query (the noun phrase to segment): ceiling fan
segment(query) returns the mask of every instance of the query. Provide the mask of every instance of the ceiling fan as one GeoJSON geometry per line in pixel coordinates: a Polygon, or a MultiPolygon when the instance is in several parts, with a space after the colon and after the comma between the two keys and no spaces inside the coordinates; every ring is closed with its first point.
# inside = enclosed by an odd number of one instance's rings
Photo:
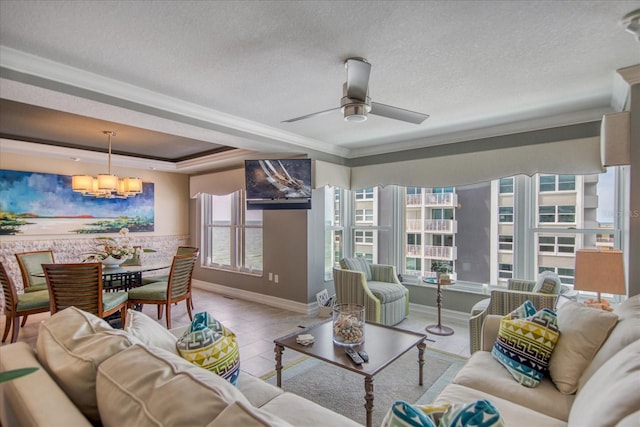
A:
{"type": "Polygon", "coordinates": [[[345,121],[352,122],[361,122],[366,121],[369,113],[393,119],[416,124],[421,124],[429,115],[416,112],[371,101],[368,95],[369,89],[368,85],[372,65],[363,58],[354,57],[350,58],[345,61],[345,66],[347,70],[347,80],[343,85],[343,97],[341,98],[340,107],[330,109],[286,120],[282,123],[290,123],[313,117],[330,113],[337,110],[342,110],[345,121]]]}

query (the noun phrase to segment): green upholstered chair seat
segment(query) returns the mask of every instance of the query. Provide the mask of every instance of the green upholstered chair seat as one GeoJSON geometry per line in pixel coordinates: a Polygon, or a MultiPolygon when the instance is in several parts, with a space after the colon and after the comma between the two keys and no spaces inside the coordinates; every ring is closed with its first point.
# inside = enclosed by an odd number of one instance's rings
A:
{"type": "Polygon", "coordinates": [[[40,308],[44,308],[49,306],[49,294],[48,290],[42,290],[35,292],[30,292],[18,295],[17,311],[23,311],[36,309],[40,308]]]}
{"type": "Polygon", "coordinates": [[[403,285],[389,282],[368,281],[367,284],[372,293],[383,303],[395,301],[402,298],[406,296],[407,290],[403,285]]]}
{"type": "Polygon", "coordinates": [[[103,311],[107,311],[112,309],[125,302],[128,300],[128,292],[105,292],[102,297],[103,305],[103,311]]]}
{"type": "Polygon", "coordinates": [[[134,299],[159,300],[167,298],[167,293],[168,281],[163,281],[161,282],[154,282],[140,287],[134,288],[129,290],[129,299],[134,299]]]}
{"type": "Polygon", "coordinates": [[[48,287],[46,283],[46,281],[44,284],[32,285],[25,288],[24,291],[26,293],[32,293],[36,292],[45,291],[48,293],[48,287]]]}
{"type": "Polygon", "coordinates": [[[168,273],[167,275],[161,275],[145,277],[142,278],[142,284],[145,285],[157,282],[167,282],[169,277],[168,273]]]}

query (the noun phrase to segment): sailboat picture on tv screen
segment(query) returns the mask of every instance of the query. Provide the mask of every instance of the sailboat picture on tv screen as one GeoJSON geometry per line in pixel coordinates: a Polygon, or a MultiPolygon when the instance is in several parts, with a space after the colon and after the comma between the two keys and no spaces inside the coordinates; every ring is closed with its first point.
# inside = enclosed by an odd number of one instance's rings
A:
{"type": "Polygon", "coordinates": [[[311,159],[283,159],[281,160],[245,160],[245,171],[247,198],[249,206],[253,205],[257,209],[310,209],[306,204],[310,203],[312,182],[311,181],[311,159]]]}

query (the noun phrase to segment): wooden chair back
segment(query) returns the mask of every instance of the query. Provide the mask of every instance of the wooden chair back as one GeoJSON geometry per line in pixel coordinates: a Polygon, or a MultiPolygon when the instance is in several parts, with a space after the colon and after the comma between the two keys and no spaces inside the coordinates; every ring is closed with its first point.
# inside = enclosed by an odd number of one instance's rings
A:
{"type": "Polygon", "coordinates": [[[190,294],[191,290],[192,275],[196,260],[200,252],[196,249],[196,251],[192,253],[187,253],[174,256],[171,269],[168,280],[167,297],[169,302],[174,300],[190,294]]]}
{"type": "Polygon", "coordinates": [[[69,307],[73,306],[103,318],[103,302],[102,263],[74,263],[72,264],[42,264],[49,288],[51,314],[69,307]]]}
{"type": "Polygon", "coordinates": [[[4,295],[4,310],[5,314],[9,312],[15,312],[18,301],[17,291],[13,282],[2,263],[0,263],[0,282],[4,295]]]}

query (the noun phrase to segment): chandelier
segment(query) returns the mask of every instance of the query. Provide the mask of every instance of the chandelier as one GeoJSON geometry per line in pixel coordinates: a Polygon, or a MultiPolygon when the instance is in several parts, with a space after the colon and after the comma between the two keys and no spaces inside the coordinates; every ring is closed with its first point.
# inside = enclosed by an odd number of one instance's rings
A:
{"type": "Polygon", "coordinates": [[[127,177],[121,178],[111,173],[111,138],[117,134],[112,131],[103,131],[104,134],[108,136],[108,174],[99,174],[95,177],[87,175],[76,175],[72,176],[72,190],[80,193],[84,196],[100,198],[122,198],[133,197],[142,192],[142,180],[138,178],[127,177]]]}

